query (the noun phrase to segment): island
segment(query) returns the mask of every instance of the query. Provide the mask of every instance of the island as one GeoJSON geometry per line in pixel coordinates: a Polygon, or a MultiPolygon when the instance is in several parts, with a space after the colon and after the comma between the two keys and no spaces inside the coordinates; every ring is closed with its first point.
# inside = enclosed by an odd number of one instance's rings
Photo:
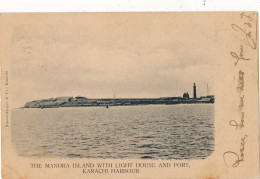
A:
{"type": "Polygon", "coordinates": [[[210,96],[203,96],[199,98],[193,99],[195,98],[179,97],[171,97],[149,98],[104,98],[100,99],[81,97],[83,96],[71,97],[60,97],[38,100],[32,101],[25,104],[23,108],[47,108],[68,107],[83,107],[104,106],[120,106],[141,105],[163,104],[167,105],[178,104],[185,104],[190,103],[188,104],[205,103],[214,103],[214,96],[212,95],[210,96]]]}
{"type": "Polygon", "coordinates": [[[210,103],[214,103],[215,101],[214,95],[200,96],[202,97],[197,98],[196,85],[194,82],[193,89],[193,98],[190,98],[190,97],[188,92],[184,93],[182,97],[171,97],[149,98],[96,98],[89,98],[81,96],[73,97],[60,97],[38,100],[28,102],[21,108],[47,108],[70,107],[87,107],[100,106],[104,106],[108,108],[110,106],[117,106],[150,105],[154,105],[159,104],[164,105],[183,104],[187,104],[210,103]]]}

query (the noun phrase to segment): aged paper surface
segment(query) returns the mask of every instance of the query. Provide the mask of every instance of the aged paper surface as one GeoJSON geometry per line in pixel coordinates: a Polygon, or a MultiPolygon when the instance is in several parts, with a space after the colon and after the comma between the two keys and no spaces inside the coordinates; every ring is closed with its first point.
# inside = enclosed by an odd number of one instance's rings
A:
{"type": "Polygon", "coordinates": [[[196,12],[192,13],[48,13],[0,14],[0,38],[2,121],[2,178],[158,178],[259,178],[258,69],[258,16],[257,12],[196,12]]]}

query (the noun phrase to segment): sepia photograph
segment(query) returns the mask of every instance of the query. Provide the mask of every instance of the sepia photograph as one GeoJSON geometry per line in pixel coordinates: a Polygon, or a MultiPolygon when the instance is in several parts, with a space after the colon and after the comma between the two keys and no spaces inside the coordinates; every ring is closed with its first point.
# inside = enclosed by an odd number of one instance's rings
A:
{"type": "Polygon", "coordinates": [[[2,171],[6,178],[108,178],[240,178],[244,176],[253,178],[259,175],[258,68],[258,12],[98,12],[92,13],[20,13],[0,14],[0,44],[2,107],[2,171]]]}
{"type": "Polygon", "coordinates": [[[198,36],[213,36],[215,32],[211,31],[200,32],[195,30],[199,25],[197,21],[181,22],[177,26],[169,25],[182,16],[166,16],[162,13],[146,21],[140,20],[148,15],[142,14],[107,14],[100,17],[104,19],[103,23],[89,21],[87,25],[62,26],[40,25],[21,25],[16,27],[12,33],[12,40],[14,47],[13,63],[11,67],[12,73],[17,81],[14,93],[21,93],[15,100],[18,107],[11,110],[12,129],[12,142],[18,154],[25,157],[56,157],[60,158],[73,157],[79,158],[146,159],[205,159],[214,151],[214,57],[210,56],[214,49],[214,38],[209,38],[198,41],[198,36]],[[194,37],[188,36],[192,32],[194,37]]]}

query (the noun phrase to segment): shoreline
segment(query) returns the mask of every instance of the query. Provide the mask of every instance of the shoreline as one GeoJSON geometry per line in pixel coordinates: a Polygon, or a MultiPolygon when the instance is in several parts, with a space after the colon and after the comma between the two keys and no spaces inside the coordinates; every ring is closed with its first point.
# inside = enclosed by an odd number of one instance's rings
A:
{"type": "Polygon", "coordinates": [[[213,104],[215,103],[202,102],[199,102],[195,103],[184,103],[168,104],[138,104],[122,105],[83,105],[67,106],[49,106],[33,107],[20,107],[15,109],[44,109],[61,108],[87,108],[98,107],[102,108],[119,107],[136,106],[154,106],[159,105],[163,106],[178,105],[189,104],[187,105],[202,104],[213,104]]]}

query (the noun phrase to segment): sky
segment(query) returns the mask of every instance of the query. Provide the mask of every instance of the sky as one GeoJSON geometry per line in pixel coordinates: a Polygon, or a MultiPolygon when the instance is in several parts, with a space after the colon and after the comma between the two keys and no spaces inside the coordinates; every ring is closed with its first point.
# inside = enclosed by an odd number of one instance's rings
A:
{"type": "Polygon", "coordinates": [[[12,88],[13,103],[22,107],[27,101],[63,96],[84,96],[90,98],[113,98],[115,94],[116,98],[134,97],[155,97],[182,96],[184,92],[188,92],[192,97],[193,83],[197,84],[197,96],[207,95],[207,82],[210,89],[210,94],[214,94],[214,56],[218,33],[216,29],[216,24],[211,15],[175,13],[120,13],[100,14],[94,13],[80,19],[76,17],[69,20],[62,20],[52,23],[22,24],[18,25],[13,29],[11,41],[12,45],[11,77],[15,83],[12,88]]]}

